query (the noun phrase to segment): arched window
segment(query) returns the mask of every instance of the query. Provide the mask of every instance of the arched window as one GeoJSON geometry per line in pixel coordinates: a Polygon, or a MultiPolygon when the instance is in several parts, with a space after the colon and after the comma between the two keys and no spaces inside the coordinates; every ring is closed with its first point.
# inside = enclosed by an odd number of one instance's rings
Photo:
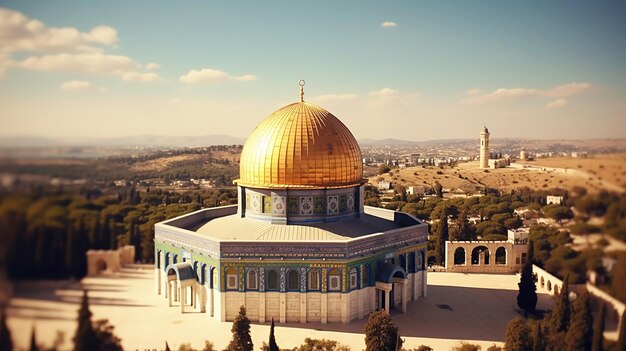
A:
{"type": "Polygon", "coordinates": [[[313,269],[309,271],[308,287],[309,290],[319,290],[320,271],[316,269],[313,269]]]}
{"type": "Polygon", "coordinates": [[[165,263],[163,267],[166,269],[169,266],[170,262],[170,253],[168,252],[165,253],[165,257],[164,261],[165,263]]]}
{"type": "Polygon", "coordinates": [[[226,289],[229,290],[234,290],[238,289],[238,272],[237,268],[231,267],[226,269],[226,289]]]}
{"type": "Polygon", "coordinates": [[[176,254],[173,255],[173,259],[172,263],[174,264],[178,263],[178,255],[176,254]]]}
{"type": "Polygon", "coordinates": [[[215,289],[219,289],[221,283],[219,282],[218,275],[218,269],[214,267],[212,269],[212,273],[211,288],[215,289]]]}
{"type": "Polygon", "coordinates": [[[350,281],[349,285],[351,290],[353,289],[357,289],[358,287],[358,277],[356,267],[355,269],[354,267],[350,269],[350,275],[349,277],[350,281]]]}
{"type": "Polygon", "coordinates": [[[299,289],[299,276],[298,272],[294,269],[293,269],[288,272],[288,282],[287,287],[289,291],[298,291],[299,289]]]}
{"type": "Polygon", "coordinates": [[[278,290],[278,284],[279,286],[278,279],[278,275],[277,271],[273,270],[269,270],[267,274],[267,290],[278,290]]]}
{"type": "Polygon", "coordinates": [[[501,264],[503,265],[507,263],[507,253],[505,248],[503,247],[498,247],[495,254],[495,263],[497,264],[501,264]]]}
{"type": "Polygon", "coordinates": [[[370,284],[370,268],[368,264],[366,264],[362,266],[362,274],[361,279],[362,277],[362,283],[361,287],[368,287],[370,284]]]}
{"type": "Polygon", "coordinates": [[[425,263],[424,256],[424,252],[423,250],[419,250],[417,251],[416,264],[416,270],[420,270],[424,269],[425,263]]]}
{"type": "Polygon", "coordinates": [[[247,289],[250,290],[257,290],[258,288],[258,282],[257,284],[258,279],[258,275],[256,271],[257,270],[251,269],[247,272],[247,280],[246,278],[247,285],[247,289]]]}
{"type": "Polygon", "coordinates": [[[401,254],[399,258],[399,266],[403,268],[405,270],[407,269],[406,262],[406,256],[405,254],[401,254]]]}
{"type": "Polygon", "coordinates": [[[341,285],[340,281],[341,281],[340,277],[340,273],[339,269],[335,268],[334,268],[329,271],[329,285],[328,290],[331,291],[338,291],[341,289],[341,285]]]}
{"type": "Polygon", "coordinates": [[[454,255],[454,264],[457,265],[465,265],[466,253],[464,248],[460,247],[459,247],[455,250],[454,255]]]}
{"type": "Polygon", "coordinates": [[[489,265],[490,259],[489,255],[489,251],[487,247],[481,245],[476,247],[472,250],[471,257],[471,264],[474,265],[489,265]]]}

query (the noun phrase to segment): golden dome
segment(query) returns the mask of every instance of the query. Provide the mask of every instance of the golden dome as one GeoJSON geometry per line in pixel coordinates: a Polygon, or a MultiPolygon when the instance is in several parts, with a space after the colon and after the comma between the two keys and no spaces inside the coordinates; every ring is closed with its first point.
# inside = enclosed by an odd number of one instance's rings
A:
{"type": "Polygon", "coordinates": [[[240,179],[236,181],[239,185],[264,188],[323,188],[355,186],[362,183],[362,158],[359,145],[347,127],[336,117],[324,109],[306,102],[298,102],[286,106],[276,111],[260,123],[251,134],[244,145],[240,161],[240,179]]]}

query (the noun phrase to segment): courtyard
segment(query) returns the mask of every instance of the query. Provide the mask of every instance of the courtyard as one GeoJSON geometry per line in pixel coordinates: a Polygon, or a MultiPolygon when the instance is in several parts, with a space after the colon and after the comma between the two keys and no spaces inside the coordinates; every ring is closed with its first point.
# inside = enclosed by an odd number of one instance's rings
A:
{"type": "MultiPolygon", "coordinates": [[[[15,295],[8,306],[9,324],[14,342],[19,349],[27,349],[32,328],[36,328],[38,342],[50,346],[61,334],[63,341],[59,350],[70,350],[76,326],[77,311],[83,288],[89,290],[91,310],[95,319],[108,319],[115,327],[115,332],[121,339],[126,350],[164,349],[166,339],[173,350],[184,342],[200,349],[206,339],[212,341],[218,350],[225,347],[230,340],[232,323],[212,321],[206,314],[194,311],[189,307],[184,315],[178,306],[167,308],[167,299],[155,293],[153,266],[131,266],[113,275],[86,278],[80,282],[51,282],[21,283],[16,286],[15,295]]],[[[412,348],[424,344],[439,350],[448,350],[462,340],[482,345],[484,349],[494,343],[502,343],[507,322],[518,313],[516,303],[518,275],[448,273],[428,273],[428,294],[426,298],[409,303],[407,314],[392,312],[392,317],[405,341],[404,348],[412,348]]],[[[332,339],[349,346],[354,350],[365,349],[363,329],[366,320],[358,320],[348,324],[277,324],[276,337],[280,348],[290,348],[302,344],[305,338],[332,339]]],[[[269,324],[252,323],[251,332],[256,350],[269,336],[269,324]]],[[[539,294],[538,309],[550,309],[553,301],[548,295],[539,294]]]]}

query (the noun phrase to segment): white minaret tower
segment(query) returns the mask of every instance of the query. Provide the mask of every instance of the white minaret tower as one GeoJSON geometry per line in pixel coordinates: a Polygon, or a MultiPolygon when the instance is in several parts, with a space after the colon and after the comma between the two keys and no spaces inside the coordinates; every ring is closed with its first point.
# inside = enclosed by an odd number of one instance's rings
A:
{"type": "Polygon", "coordinates": [[[480,135],[480,168],[485,169],[489,168],[489,135],[490,135],[489,131],[485,125],[480,135]]]}

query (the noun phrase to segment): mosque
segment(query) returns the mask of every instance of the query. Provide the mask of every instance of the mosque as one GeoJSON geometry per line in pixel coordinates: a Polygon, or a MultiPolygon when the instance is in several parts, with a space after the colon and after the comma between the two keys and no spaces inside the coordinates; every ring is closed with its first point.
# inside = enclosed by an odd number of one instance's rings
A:
{"type": "Polygon", "coordinates": [[[220,321],[233,321],[243,304],[251,321],[264,322],[274,319],[278,322],[309,323],[347,323],[377,309],[406,313],[408,302],[426,296],[426,275],[425,258],[428,230],[427,225],[409,214],[363,205],[365,183],[360,147],[349,129],[336,117],[325,109],[304,101],[303,81],[301,81],[300,101],[282,107],[260,123],[245,142],[240,161],[240,179],[235,181],[238,189],[238,205],[208,208],[155,224],[155,276],[157,293],[165,297],[170,306],[179,306],[182,312],[192,308],[220,321]]]}

